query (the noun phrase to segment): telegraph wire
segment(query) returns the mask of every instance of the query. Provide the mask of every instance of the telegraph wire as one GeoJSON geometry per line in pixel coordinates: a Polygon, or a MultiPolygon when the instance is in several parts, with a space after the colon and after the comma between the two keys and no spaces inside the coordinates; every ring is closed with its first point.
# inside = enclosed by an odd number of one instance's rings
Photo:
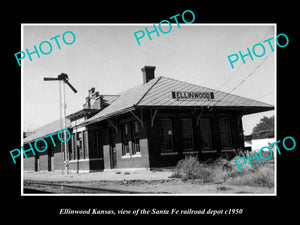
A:
{"type": "Polygon", "coordinates": [[[223,83],[218,89],[218,90],[222,90],[220,89],[233,77],[243,64],[239,64],[239,65],[234,71],[223,83]]]}
{"type": "Polygon", "coordinates": [[[241,85],[254,74],[255,74],[255,73],[259,68],[269,57],[273,52],[270,52],[263,60],[253,71],[249,73],[249,75],[245,78],[236,86],[229,92],[229,94],[233,92],[235,90],[241,85]]]}
{"type": "MultiPolygon", "coordinates": [[[[225,98],[227,96],[237,89],[239,87],[257,71],[261,66],[269,57],[273,52],[272,50],[263,60],[259,65],[257,65],[255,69],[246,76],[248,77],[246,77],[241,81],[234,87],[228,92],[220,99],[219,100],[218,102],[219,102],[225,98]]],[[[212,107],[216,105],[217,103],[217,102],[212,106],[212,107]]],[[[219,89],[218,91],[220,91],[219,89]]]]}
{"type": "MultiPolygon", "coordinates": [[[[223,83],[217,90],[220,91],[223,86],[224,88],[224,86],[236,73],[240,68],[242,65],[244,65],[244,64],[240,64],[234,71],[223,83]]],[[[273,29],[273,28],[272,26],[269,30],[264,36],[259,43],[263,42],[266,37],[273,29]]]]}
{"type": "Polygon", "coordinates": [[[256,100],[262,98],[274,93],[274,91],[272,91],[264,95],[258,97],[253,100],[256,100]]]}
{"type": "Polygon", "coordinates": [[[272,26],[270,29],[261,40],[260,43],[264,41],[267,36],[270,32],[271,30],[272,32],[273,28],[272,26]]]}

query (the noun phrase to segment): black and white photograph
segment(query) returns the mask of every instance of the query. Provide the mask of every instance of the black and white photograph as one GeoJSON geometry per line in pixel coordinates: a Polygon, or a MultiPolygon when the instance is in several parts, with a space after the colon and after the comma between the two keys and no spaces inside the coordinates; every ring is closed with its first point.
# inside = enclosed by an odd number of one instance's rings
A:
{"type": "Polygon", "coordinates": [[[240,221],[271,222],[280,218],[294,218],[299,207],[290,204],[297,199],[298,154],[297,149],[298,121],[297,96],[298,32],[293,3],[252,3],[229,2],[192,6],[172,2],[158,5],[153,2],[119,3],[112,7],[101,2],[35,4],[29,3],[8,7],[3,22],[3,50],[2,98],[3,160],[1,164],[4,212],[3,220],[20,218],[22,223],[105,223],[120,219],[124,224],[135,220],[160,222],[164,219],[171,224],[173,219],[177,222],[214,223],[217,218],[223,223],[240,221]]]}
{"type": "MultiPolygon", "coordinates": [[[[35,191],[56,194],[167,194],[200,195],[244,194],[249,195],[276,194],[276,150],[272,144],[275,140],[275,107],[276,89],[275,84],[276,24],[179,24],[166,22],[158,25],[148,24],[90,24],[58,25],[24,24],[22,28],[23,46],[27,46],[22,62],[23,88],[23,147],[25,151],[22,161],[24,195],[35,191]]],[[[282,37],[281,44],[288,42],[282,37]]]]}

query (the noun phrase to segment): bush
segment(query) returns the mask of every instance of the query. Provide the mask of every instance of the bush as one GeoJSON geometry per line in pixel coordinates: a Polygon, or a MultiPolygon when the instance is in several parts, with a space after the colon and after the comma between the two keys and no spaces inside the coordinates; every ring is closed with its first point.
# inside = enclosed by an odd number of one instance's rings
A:
{"type": "MultiPolygon", "coordinates": [[[[248,162],[241,166],[241,171],[239,171],[235,162],[236,157],[237,158],[241,156],[236,156],[231,160],[225,163],[223,166],[226,165],[230,168],[231,168],[230,172],[224,181],[228,184],[237,185],[244,185],[255,186],[270,187],[268,188],[274,187],[274,165],[273,163],[269,161],[265,161],[261,160],[261,163],[258,163],[256,159],[252,161],[253,166],[252,168],[248,162]]],[[[250,152],[252,153],[249,153],[249,158],[254,157],[254,153],[250,152]]]]}
{"type": "Polygon", "coordinates": [[[204,164],[200,164],[196,157],[190,156],[191,157],[187,157],[183,160],[180,160],[177,165],[173,177],[179,177],[185,180],[195,179],[199,179],[204,182],[210,182],[211,180],[211,176],[212,174],[209,168],[204,164]]]}
{"type": "Polygon", "coordinates": [[[274,168],[266,164],[265,164],[261,166],[260,166],[253,172],[244,173],[241,175],[232,177],[232,179],[228,181],[228,184],[237,185],[244,185],[255,186],[270,187],[268,188],[274,187],[274,168]]]}
{"type": "Polygon", "coordinates": [[[249,163],[245,163],[242,168],[241,173],[238,169],[236,165],[235,160],[238,156],[230,160],[219,158],[213,161],[212,160],[205,162],[200,163],[196,157],[190,156],[184,159],[179,161],[175,169],[175,171],[171,177],[176,178],[180,178],[185,181],[188,180],[192,180],[196,179],[200,181],[205,183],[209,182],[217,184],[228,183],[226,184],[239,185],[259,186],[268,187],[274,187],[274,168],[273,163],[267,163],[265,162],[260,164],[256,163],[251,167],[249,163]]]}

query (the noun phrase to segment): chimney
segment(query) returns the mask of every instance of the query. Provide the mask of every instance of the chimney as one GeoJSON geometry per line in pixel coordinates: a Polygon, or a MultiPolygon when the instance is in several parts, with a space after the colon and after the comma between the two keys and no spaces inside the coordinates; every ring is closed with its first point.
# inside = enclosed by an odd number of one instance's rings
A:
{"type": "Polygon", "coordinates": [[[90,98],[88,97],[84,98],[86,99],[86,101],[83,105],[83,109],[90,109],[90,98]]]}
{"type": "Polygon", "coordinates": [[[154,72],[155,68],[155,66],[144,66],[141,70],[143,73],[143,84],[147,83],[148,82],[154,78],[155,76],[154,72]]]}
{"type": "Polygon", "coordinates": [[[91,99],[95,100],[99,95],[99,94],[98,90],[97,92],[93,92],[91,96],[91,99]]]}
{"type": "Polygon", "coordinates": [[[95,88],[93,87],[89,90],[88,91],[90,99],[92,95],[95,91],[95,88]]]}
{"type": "Polygon", "coordinates": [[[93,102],[90,100],[95,100],[95,99],[99,94],[99,92],[95,92],[95,88],[93,87],[89,90],[88,91],[88,97],[84,98],[86,99],[86,101],[83,105],[83,108],[86,109],[91,109],[92,107],[93,102]]]}

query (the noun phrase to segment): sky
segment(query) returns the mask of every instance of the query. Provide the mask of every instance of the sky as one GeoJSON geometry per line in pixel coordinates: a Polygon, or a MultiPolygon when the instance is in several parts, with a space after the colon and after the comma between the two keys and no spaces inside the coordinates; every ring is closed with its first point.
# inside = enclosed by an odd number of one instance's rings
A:
{"type": "MultiPolygon", "coordinates": [[[[100,94],[117,94],[142,83],[142,75],[141,68],[145,65],[156,66],[155,76],[163,76],[227,92],[240,85],[231,93],[270,104],[275,105],[275,74],[276,48],[272,39],[271,43],[275,49],[273,53],[266,42],[265,44],[265,55],[259,57],[253,56],[252,62],[249,57],[245,57],[245,64],[240,60],[233,64],[236,68],[232,69],[227,56],[240,52],[247,54],[247,48],[251,49],[254,45],[274,36],[275,24],[269,24],[181,24],[179,29],[175,23],[169,33],[164,34],[159,31],[159,38],[155,33],[151,33],[152,41],[148,38],[147,33],[140,41],[140,46],[136,41],[134,33],[147,27],[149,31],[153,30],[153,24],[75,24],[22,24],[22,52],[26,49],[30,52],[34,51],[34,45],[38,48],[41,42],[48,41],[52,44],[52,51],[47,55],[40,54],[40,58],[35,54],[31,55],[32,61],[26,56],[22,61],[22,118],[24,131],[30,131],[53,121],[59,119],[59,85],[57,81],[45,82],[42,77],[56,77],[63,72],[68,74],[70,83],[79,91],[75,94],[66,85],[66,94],[67,114],[81,110],[90,88],[95,87],[100,94]],[[68,45],[63,42],[62,37],[67,30],[74,33],[76,38],[73,44],[68,45]],[[57,39],[61,48],[59,50],[54,40],[49,39],[58,35],[57,39]],[[246,79],[253,70],[255,72],[246,79]]],[[[275,114],[274,110],[266,112],[243,116],[243,127],[245,135],[251,134],[253,128],[263,116],[271,116],[275,114]]],[[[73,37],[69,34],[65,34],[65,42],[71,42],[73,37]]],[[[42,48],[45,52],[49,51],[47,44],[43,44],[42,48]]],[[[162,28],[165,32],[170,28],[163,24],[162,28]]],[[[262,54],[260,48],[256,48],[257,54],[262,54]]]]}

